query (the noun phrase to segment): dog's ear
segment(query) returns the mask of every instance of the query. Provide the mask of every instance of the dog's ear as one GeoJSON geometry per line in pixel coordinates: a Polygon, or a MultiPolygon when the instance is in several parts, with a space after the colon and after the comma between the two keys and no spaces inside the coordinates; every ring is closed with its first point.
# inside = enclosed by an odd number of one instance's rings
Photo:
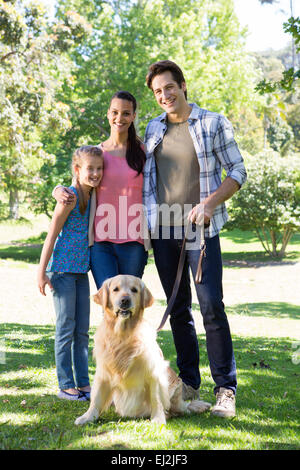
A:
{"type": "Polygon", "coordinates": [[[110,279],[109,279],[105,281],[104,282],[101,287],[98,291],[93,297],[94,302],[100,305],[105,309],[107,305],[109,295],[109,289],[110,279]]]}
{"type": "Polygon", "coordinates": [[[100,305],[102,305],[102,301],[103,297],[102,292],[103,288],[101,287],[93,297],[94,302],[100,305]]]}
{"type": "Polygon", "coordinates": [[[154,300],[154,299],[151,293],[148,288],[144,285],[143,286],[143,304],[144,308],[150,307],[153,304],[154,300]]]}

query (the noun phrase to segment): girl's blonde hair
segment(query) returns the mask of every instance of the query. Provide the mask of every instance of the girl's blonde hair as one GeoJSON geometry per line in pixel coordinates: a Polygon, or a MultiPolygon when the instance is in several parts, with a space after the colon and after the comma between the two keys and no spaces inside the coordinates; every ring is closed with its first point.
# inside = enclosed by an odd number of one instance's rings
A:
{"type": "Polygon", "coordinates": [[[72,169],[73,179],[75,182],[76,188],[78,192],[79,206],[80,214],[84,214],[88,203],[88,199],[83,192],[75,170],[75,168],[81,168],[83,160],[85,156],[93,156],[98,157],[103,159],[103,153],[100,147],[90,145],[86,145],[76,149],[72,157],[72,169]]]}

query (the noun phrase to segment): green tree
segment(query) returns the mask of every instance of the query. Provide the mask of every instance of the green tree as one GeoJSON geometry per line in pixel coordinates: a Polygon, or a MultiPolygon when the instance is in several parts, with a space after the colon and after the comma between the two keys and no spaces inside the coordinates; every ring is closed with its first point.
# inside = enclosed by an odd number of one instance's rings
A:
{"type": "MultiPolygon", "coordinates": [[[[291,35],[292,59],[292,66],[287,69],[283,71],[282,78],[276,81],[272,81],[265,79],[258,83],[256,89],[260,94],[271,93],[281,90],[292,92],[299,86],[300,70],[296,66],[295,60],[296,52],[300,53],[300,17],[294,17],[293,10],[293,0],[290,0],[290,18],[283,24],[283,28],[285,32],[291,35]]],[[[276,3],[276,0],[259,0],[261,4],[267,3],[271,4],[276,3]]]]}
{"type": "Polygon", "coordinates": [[[267,132],[269,142],[272,149],[278,152],[283,156],[287,155],[292,148],[294,137],[292,129],[287,122],[279,117],[277,117],[275,121],[269,125],[267,132]]]}
{"type": "Polygon", "coordinates": [[[290,127],[292,128],[294,137],[294,141],[295,151],[300,152],[300,103],[293,105],[289,106],[287,114],[287,121],[290,127]]]}
{"type": "Polygon", "coordinates": [[[20,190],[26,191],[31,186],[39,183],[39,170],[45,162],[52,163],[55,157],[43,146],[43,135],[53,139],[58,134],[64,133],[72,126],[68,115],[69,106],[57,98],[57,92],[68,80],[70,85],[72,80],[71,71],[72,65],[66,53],[78,41],[82,41],[88,32],[88,25],[77,13],[69,12],[64,16],[64,20],[51,25],[47,19],[44,6],[38,2],[6,1],[0,0],[0,161],[0,185],[9,195],[11,217],[18,218],[18,202],[20,190]]]}
{"type": "Polygon", "coordinates": [[[266,252],[272,256],[281,259],[284,255],[288,244],[293,234],[299,230],[300,224],[300,159],[295,157],[281,157],[273,152],[269,151],[247,159],[248,179],[243,188],[232,199],[229,205],[229,212],[231,220],[228,227],[237,227],[243,230],[255,231],[261,242],[266,252]]]}
{"type": "MultiPolygon", "coordinates": [[[[291,34],[292,39],[291,45],[280,51],[265,51],[265,53],[255,55],[256,62],[262,71],[262,78],[257,85],[255,89],[265,98],[265,104],[263,108],[264,148],[270,147],[284,155],[292,151],[297,150],[297,137],[295,133],[297,130],[297,125],[291,126],[289,121],[294,120],[289,115],[293,116],[290,111],[296,106],[298,81],[300,74],[296,66],[296,51],[300,52],[300,18],[294,18],[293,13],[293,1],[290,0],[290,18],[283,25],[285,31],[291,34]]],[[[259,0],[261,4],[276,4],[276,0],[259,0]]]]}
{"type": "MultiPolygon", "coordinates": [[[[20,75],[25,82],[30,75],[36,77],[33,82],[43,90],[51,91],[48,102],[39,91],[38,103],[52,103],[46,108],[42,128],[39,121],[34,127],[29,119],[31,133],[26,135],[25,142],[40,142],[42,151],[56,156],[55,165],[51,159],[37,157],[37,167],[24,180],[24,187],[33,199],[36,209],[43,212],[52,210],[50,193],[55,182],[65,182],[69,171],[70,155],[77,146],[83,143],[97,143],[110,131],[105,114],[112,94],[119,89],[127,89],[135,95],[139,104],[136,123],[139,132],[142,137],[148,121],[162,111],[156,105],[151,92],[144,83],[148,67],[154,61],[168,58],[178,63],[184,71],[188,85],[188,97],[190,102],[195,101],[202,107],[223,113],[239,125],[240,134],[245,134],[251,113],[262,105],[263,99],[253,91],[257,76],[253,61],[245,51],[245,32],[241,29],[234,11],[233,0],[123,0],[59,0],[57,7],[57,22],[51,27],[43,17],[33,23],[40,27],[33,37],[40,40],[46,36],[56,47],[56,53],[51,55],[44,45],[41,49],[45,55],[46,75],[51,74],[46,87],[43,79],[35,69],[31,72],[31,62],[25,64],[20,75]],[[53,121],[53,125],[62,124],[55,132],[47,122],[48,110],[53,108],[55,102],[64,108],[53,121]],[[72,47],[79,32],[85,32],[85,24],[77,12],[93,27],[90,35],[83,34],[80,40],[72,47]],[[25,180],[35,183],[26,185],[25,180]]],[[[9,61],[15,56],[12,52],[16,48],[12,47],[3,53],[9,61]]],[[[27,41],[18,57],[28,53],[27,41]]],[[[26,37],[25,26],[21,31],[21,37],[26,37]]],[[[24,150],[18,160],[24,162],[24,150]]],[[[251,146],[249,139],[244,139],[246,145],[251,146]]],[[[253,140],[258,136],[254,130],[253,140]]],[[[15,142],[9,147],[14,148],[15,142]]]]}
{"type": "MultiPolygon", "coordinates": [[[[78,11],[93,27],[91,35],[71,51],[70,57],[75,66],[71,86],[67,84],[61,90],[60,99],[70,107],[69,116],[73,125],[60,140],[59,147],[50,146],[56,156],[56,165],[45,164],[41,170],[43,174],[39,184],[31,187],[30,191],[37,211],[51,211],[53,200],[51,193],[53,187],[57,182],[69,184],[69,167],[70,155],[77,146],[85,143],[96,144],[109,134],[109,126],[106,118],[107,108],[113,92],[122,89],[128,90],[136,96],[138,103],[136,126],[141,137],[149,120],[161,112],[145,82],[148,66],[154,61],[168,58],[179,63],[184,70],[188,84],[188,97],[190,102],[195,101],[200,105],[229,115],[234,122],[239,123],[240,134],[245,134],[248,124],[246,117],[263,99],[253,92],[256,76],[253,63],[244,50],[244,32],[240,29],[231,0],[217,0],[213,3],[207,0],[62,0],[58,3],[57,18],[61,22],[69,10],[78,11]],[[241,108],[246,109],[245,114],[240,112],[241,108]]],[[[258,142],[256,133],[251,141],[258,142]]],[[[248,138],[247,145],[252,146],[248,138]]]]}
{"type": "Polygon", "coordinates": [[[77,65],[76,82],[69,104],[78,120],[67,136],[75,141],[84,136],[95,142],[109,130],[105,116],[111,94],[120,89],[127,89],[135,95],[139,104],[137,124],[140,133],[143,134],[148,121],[160,111],[145,84],[145,78],[148,67],[154,61],[167,58],[176,61],[184,70],[188,86],[188,101],[195,101],[201,106],[238,118],[239,108],[249,106],[254,108],[260,100],[253,91],[256,76],[252,61],[244,50],[245,39],[235,14],[232,0],[217,0],[213,2],[206,0],[143,0],[135,1],[113,0],[109,1],[93,0],[62,0],[59,4],[58,16],[62,15],[71,7],[80,11],[93,26],[93,33],[84,46],[76,50],[72,56],[77,65]]]}

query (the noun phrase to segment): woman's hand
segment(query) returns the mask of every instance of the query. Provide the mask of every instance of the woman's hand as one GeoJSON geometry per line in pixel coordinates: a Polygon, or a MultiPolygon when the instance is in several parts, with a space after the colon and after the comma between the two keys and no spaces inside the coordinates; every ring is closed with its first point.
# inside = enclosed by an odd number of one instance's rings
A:
{"type": "Polygon", "coordinates": [[[68,205],[73,204],[76,200],[76,196],[74,192],[70,189],[66,187],[62,186],[58,186],[54,191],[53,195],[57,202],[60,202],[61,204],[68,205]]]}

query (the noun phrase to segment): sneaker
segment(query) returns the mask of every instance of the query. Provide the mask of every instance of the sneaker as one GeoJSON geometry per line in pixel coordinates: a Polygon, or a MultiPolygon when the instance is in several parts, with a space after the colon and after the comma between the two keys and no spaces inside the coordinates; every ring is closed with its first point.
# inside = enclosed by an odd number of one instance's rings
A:
{"type": "Polygon", "coordinates": [[[230,389],[229,389],[221,387],[220,388],[216,395],[216,405],[212,408],[211,413],[216,416],[221,417],[233,417],[236,415],[235,408],[235,396],[234,392],[230,389]]]}
{"type": "Polygon", "coordinates": [[[184,401],[199,399],[200,398],[199,393],[199,387],[198,389],[194,389],[193,387],[182,382],[182,397],[184,401]]]}

